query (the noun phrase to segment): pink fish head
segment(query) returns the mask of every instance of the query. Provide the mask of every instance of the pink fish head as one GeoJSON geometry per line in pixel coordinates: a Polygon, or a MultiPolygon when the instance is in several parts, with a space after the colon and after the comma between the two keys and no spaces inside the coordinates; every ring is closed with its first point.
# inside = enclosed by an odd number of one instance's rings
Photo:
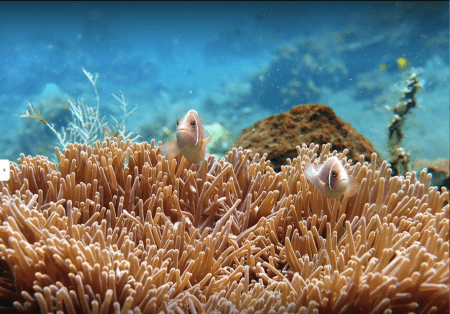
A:
{"type": "Polygon", "coordinates": [[[191,147],[199,145],[201,139],[205,137],[203,126],[196,111],[191,109],[183,118],[177,121],[177,142],[180,147],[189,146],[191,147]]]}
{"type": "Polygon", "coordinates": [[[325,180],[328,179],[326,182],[328,183],[327,190],[326,188],[327,193],[330,197],[334,197],[339,196],[345,192],[348,186],[349,176],[347,172],[337,157],[332,157],[328,159],[323,168],[323,174],[326,175],[325,180]]]}

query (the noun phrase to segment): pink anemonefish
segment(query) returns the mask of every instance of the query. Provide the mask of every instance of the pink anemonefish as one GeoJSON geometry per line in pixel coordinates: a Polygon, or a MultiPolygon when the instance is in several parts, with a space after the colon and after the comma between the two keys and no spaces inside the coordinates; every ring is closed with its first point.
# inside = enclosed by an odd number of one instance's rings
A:
{"type": "Polygon", "coordinates": [[[324,164],[317,165],[307,162],[305,165],[305,170],[304,172],[306,179],[316,186],[319,192],[329,198],[335,198],[339,197],[343,194],[349,197],[354,195],[358,191],[359,184],[355,178],[348,174],[341,162],[337,157],[333,156],[328,158],[324,164]]]}
{"type": "Polygon", "coordinates": [[[196,111],[194,110],[189,110],[187,114],[181,119],[177,121],[177,130],[176,139],[162,146],[161,149],[162,153],[169,158],[176,157],[180,152],[189,161],[193,163],[199,163],[205,158],[206,152],[206,147],[212,136],[206,137],[203,125],[196,111]]]}

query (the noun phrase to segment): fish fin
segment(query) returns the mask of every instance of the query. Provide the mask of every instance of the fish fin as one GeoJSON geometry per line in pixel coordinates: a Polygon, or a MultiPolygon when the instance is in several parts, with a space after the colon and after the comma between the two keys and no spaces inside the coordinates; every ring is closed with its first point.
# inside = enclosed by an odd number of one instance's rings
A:
{"type": "Polygon", "coordinates": [[[311,181],[314,176],[315,178],[315,172],[314,165],[312,163],[308,162],[306,162],[304,166],[304,174],[307,180],[311,181]]]}
{"type": "Polygon", "coordinates": [[[212,137],[212,135],[211,135],[206,138],[202,139],[201,142],[200,154],[201,160],[204,160],[206,156],[206,151],[207,145],[211,139],[212,137]]]}
{"type": "Polygon", "coordinates": [[[355,195],[358,191],[360,186],[360,184],[354,176],[350,175],[349,174],[348,184],[347,188],[344,193],[347,197],[351,197],[355,195]]]}
{"type": "Polygon", "coordinates": [[[212,135],[209,135],[209,136],[203,139],[202,142],[205,146],[206,148],[206,146],[210,141],[212,139],[212,135]]]}
{"type": "Polygon", "coordinates": [[[326,191],[325,187],[327,183],[325,183],[318,178],[316,170],[316,166],[311,163],[307,162],[306,164],[305,162],[305,169],[304,174],[307,180],[311,182],[322,195],[325,195],[326,191]]]}
{"type": "Polygon", "coordinates": [[[181,151],[177,143],[177,141],[176,139],[166,144],[161,147],[161,151],[165,157],[166,156],[168,158],[173,158],[177,156],[181,151]]]}

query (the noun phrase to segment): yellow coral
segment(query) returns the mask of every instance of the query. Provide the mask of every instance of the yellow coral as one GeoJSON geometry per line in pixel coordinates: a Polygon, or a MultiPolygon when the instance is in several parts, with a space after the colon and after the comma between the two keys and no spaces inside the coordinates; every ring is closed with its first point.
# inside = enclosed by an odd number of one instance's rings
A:
{"type": "Polygon", "coordinates": [[[410,62],[404,57],[401,57],[396,60],[398,67],[399,70],[402,71],[403,71],[407,69],[411,66],[410,62]]]}

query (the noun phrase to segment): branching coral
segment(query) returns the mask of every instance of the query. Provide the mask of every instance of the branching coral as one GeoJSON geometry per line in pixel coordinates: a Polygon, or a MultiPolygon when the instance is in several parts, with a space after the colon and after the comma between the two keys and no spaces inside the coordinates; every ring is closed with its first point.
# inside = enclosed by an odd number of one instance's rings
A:
{"type": "Polygon", "coordinates": [[[153,142],[138,144],[123,139],[95,143],[94,148],[76,143],[59,152],[59,168],[45,157],[20,157],[18,165],[12,165],[10,182],[1,183],[0,232],[0,257],[1,262],[0,298],[6,305],[19,311],[86,313],[157,313],[218,313],[321,313],[368,312],[374,313],[441,312],[449,310],[449,218],[448,191],[429,186],[430,176],[423,171],[417,180],[413,172],[403,177],[392,177],[387,162],[378,163],[375,153],[370,163],[360,160],[352,166],[343,153],[329,152],[330,145],[323,146],[319,155],[319,145],[297,147],[298,155],[276,174],[264,157],[248,161],[249,151],[234,148],[218,163],[211,155],[197,173],[183,157],[167,160],[153,142]],[[361,184],[357,195],[351,198],[326,199],[303,176],[303,163],[314,160],[321,162],[336,154],[361,184]]]}
{"type": "Polygon", "coordinates": [[[135,112],[138,107],[134,107],[131,111],[127,112],[128,103],[121,91],[120,98],[114,94],[111,95],[121,103],[123,113],[123,117],[121,122],[111,116],[117,125],[110,127],[105,117],[100,115],[100,99],[97,88],[98,73],[92,74],[83,68],[83,71],[93,86],[97,100],[97,107],[92,107],[87,105],[84,99],[78,100],[68,100],[69,104],[69,109],[72,116],[72,120],[66,128],[62,126],[61,133],[57,131],[54,126],[45,119],[37,109],[30,102],[28,108],[20,117],[32,119],[40,122],[46,125],[57,137],[61,149],[67,148],[70,143],[79,142],[91,145],[96,141],[103,140],[107,137],[124,136],[125,139],[129,139],[133,141],[137,140],[141,136],[126,131],[126,118],[135,112]]]}

